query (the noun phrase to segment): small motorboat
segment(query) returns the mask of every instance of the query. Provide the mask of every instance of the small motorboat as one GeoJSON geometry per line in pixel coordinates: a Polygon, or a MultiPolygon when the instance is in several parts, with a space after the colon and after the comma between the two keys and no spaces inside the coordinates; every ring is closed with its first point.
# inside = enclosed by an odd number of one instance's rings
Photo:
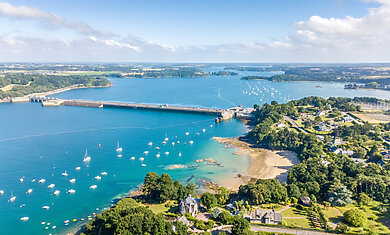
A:
{"type": "Polygon", "coordinates": [[[24,179],[23,177],[18,180],[22,183],[23,183],[24,179]]]}
{"type": "Polygon", "coordinates": [[[49,210],[51,208],[48,206],[43,206],[42,209],[49,210]]]}
{"type": "Polygon", "coordinates": [[[47,187],[50,188],[54,188],[55,186],[55,184],[51,184],[47,187]]]}
{"type": "Polygon", "coordinates": [[[101,176],[98,176],[94,177],[94,179],[99,180],[101,180],[101,176]]]}
{"type": "Polygon", "coordinates": [[[117,153],[122,152],[123,148],[122,150],[122,147],[120,147],[119,142],[118,140],[116,152],[119,152],[117,153]]]}
{"type": "Polygon", "coordinates": [[[160,150],[160,148],[159,147],[155,147],[156,150],[160,150]]]}
{"type": "Polygon", "coordinates": [[[27,189],[29,190],[25,193],[30,194],[31,194],[33,190],[32,189],[27,189]]]}
{"type": "Polygon", "coordinates": [[[83,161],[84,162],[90,162],[91,161],[91,157],[89,155],[88,157],[87,148],[84,156],[83,161]]]}
{"type": "Polygon", "coordinates": [[[23,217],[19,219],[22,221],[28,221],[29,219],[29,217],[23,217]]]}
{"type": "Polygon", "coordinates": [[[4,195],[4,190],[0,190],[0,195],[4,195]]]}
{"type": "Polygon", "coordinates": [[[74,179],[69,180],[70,183],[75,183],[76,181],[76,179],[72,178],[74,179]]]}
{"type": "Polygon", "coordinates": [[[108,174],[107,172],[102,172],[101,175],[105,175],[104,176],[108,174]]]}
{"type": "Polygon", "coordinates": [[[149,151],[145,151],[143,152],[144,154],[145,155],[149,154],[149,151]]]}
{"type": "Polygon", "coordinates": [[[169,155],[169,152],[166,152],[163,154],[168,155],[169,155]]]}
{"type": "Polygon", "coordinates": [[[165,145],[166,143],[166,141],[163,141],[162,144],[165,145]]]}
{"type": "Polygon", "coordinates": [[[57,189],[54,193],[54,195],[59,195],[60,193],[59,189],[58,191],[57,189]]]}
{"type": "Polygon", "coordinates": [[[68,174],[65,170],[62,174],[62,176],[68,176],[68,174]]]}
{"type": "Polygon", "coordinates": [[[117,157],[120,158],[123,156],[120,154],[118,154],[117,157]]]}
{"type": "Polygon", "coordinates": [[[135,157],[131,157],[130,160],[135,160],[135,157]]]}
{"type": "Polygon", "coordinates": [[[206,132],[206,130],[204,129],[202,129],[202,132],[206,132]]]}
{"type": "Polygon", "coordinates": [[[175,142],[172,142],[172,146],[176,145],[175,144],[175,142]]]}
{"type": "Polygon", "coordinates": [[[74,194],[76,191],[73,189],[71,189],[67,191],[67,193],[74,194]]]}
{"type": "Polygon", "coordinates": [[[180,151],[178,155],[179,155],[180,158],[182,155],[180,151]]]}
{"type": "Polygon", "coordinates": [[[190,139],[189,144],[193,144],[195,142],[191,140],[190,139]]]}
{"type": "Polygon", "coordinates": [[[154,144],[151,142],[149,142],[148,145],[151,146],[154,144]]]}
{"type": "Polygon", "coordinates": [[[146,164],[141,164],[142,167],[146,167],[146,164]]]}
{"type": "Polygon", "coordinates": [[[145,158],[141,157],[140,156],[139,161],[143,161],[144,159],[145,158]]]}
{"type": "Polygon", "coordinates": [[[189,132],[184,133],[188,136],[189,134],[189,132]]]}
{"type": "Polygon", "coordinates": [[[78,171],[82,168],[80,167],[76,167],[75,170],[78,171]]]}
{"type": "Polygon", "coordinates": [[[90,186],[90,189],[96,189],[97,187],[97,185],[94,185],[90,186]]]}
{"type": "Polygon", "coordinates": [[[159,158],[160,156],[160,154],[156,154],[156,157],[159,158]]]}
{"type": "Polygon", "coordinates": [[[14,202],[16,199],[15,195],[14,197],[13,195],[9,200],[9,202],[14,202]]]}
{"type": "Polygon", "coordinates": [[[40,183],[45,183],[45,179],[41,179],[37,182],[40,183]]]}

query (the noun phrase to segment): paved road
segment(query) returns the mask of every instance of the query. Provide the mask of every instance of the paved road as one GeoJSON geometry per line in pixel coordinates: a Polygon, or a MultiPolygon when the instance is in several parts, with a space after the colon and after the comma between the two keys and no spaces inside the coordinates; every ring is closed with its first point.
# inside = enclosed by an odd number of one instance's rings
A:
{"type": "Polygon", "coordinates": [[[261,231],[277,233],[287,233],[299,235],[330,235],[331,233],[322,232],[318,231],[304,230],[293,229],[287,228],[273,227],[263,226],[251,225],[251,230],[254,231],[261,231]]]}
{"type": "MultiPolygon", "coordinates": [[[[319,231],[304,230],[285,228],[268,226],[252,225],[251,226],[251,230],[256,232],[258,231],[262,231],[276,233],[287,233],[299,235],[331,235],[332,233],[321,232],[319,231]]],[[[231,231],[231,225],[227,225],[229,226],[222,226],[218,229],[215,230],[211,232],[213,235],[217,235],[219,232],[224,231],[230,233],[231,231]]]]}
{"type": "Polygon", "coordinates": [[[299,129],[306,134],[308,134],[308,132],[303,128],[297,125],[295,121],[289,117],[288,116],[284,116],[284,119],[290,123],[293,127],[299,129]]]}

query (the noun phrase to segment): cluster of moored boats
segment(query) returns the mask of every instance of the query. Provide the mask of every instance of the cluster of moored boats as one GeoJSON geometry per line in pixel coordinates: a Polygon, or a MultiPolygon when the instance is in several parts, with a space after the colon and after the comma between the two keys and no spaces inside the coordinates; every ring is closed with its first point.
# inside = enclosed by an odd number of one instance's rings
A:
{"type": "MultiPolygon", "coordinates": [[[[56,185],[53,183],[47,185],[47,187],[53,195],[57,196],[60,195],[61,191],[56,189],[56,185]]],[[[167,156],[171,154],[168,150],[162,153],[158,150],[161,148],[157,146],[154,148],[156,151],[155,157],[159,158],[163,154],[167,156]]],[[[120,145],[118,140],[116,151],[118,157],[122,157],[123,148],[120,145]]],[[[84,163],[87,164],[93,159],[88,155],[88,151],[86,150],[83,160],[84,163]]],[[[45,230],[50,229],[54,229],[57,227],[54,225],[50,226],[50,222],[41,222],[41,224],[45,226],[45,230]]],[[[104,171],[99,174],[92,179],[98,181],[102,179],[102,175],[103,177],[109,174],[104,171]]],[[[144,161],[146,156],[148,156],[151,150],[144,150],[143,156],[138,159],[141,163],[144,161]]],[[[39,184],[46,184],[46,179],[42,178],[40,179],[31,179],[31,182],[36,182],[39,184]]],[[[14,203],[16,200],[16,196],[14,196],[11,190],[11,196],[7,202],[14,203]]],[[[169,144],[169,139],[167,135],[161,143],[162,146],[169,144]]],[[[66,193],[71,194],[75,194],[76,190],[71,188],[66,190],[66,193]]],[[[170,142],[172,147],[182,143],[178,140],[170,142]]],[[[63,224],[67,225],[71,222],[76,222],[77,218],[72,220],[65,220],[63,224]]],[[[74,185],[76,182],[76,178],[71,178],[70,176],[69,183],[74,185]]],[[[26,216],[20,217],[20,221],[28,221],[30,218],[26,216]]],[[[65,170],[60,174],[65,177],[69,177],[69,173],[65,170]]],[[[42,210],[50,210],[50,206],[46,205],[42,206],[42,210]]],[[[33,194],[33,188],[27,189],[26,194],[33,194]]],[[[19,179],[21,184],[27,180],[24,176],[19,179]]],[[[90,186],[90,189],[93,190],[97,188],[97,184],[95,184],[90,186]]],[[[82,169],[81,165],[74,168],[75,171],[79,171],[82,169]]],[[[147,144],[151,149],[154,145],[154,142],[150,142],[147,144]]],[[[5,192],[2,188],[0,191],[0,196],[4,196],[5,192]]],[[[88,220],[92,220],[95,214],[93,212],[92,216],[88,216],[88,220]]],[[[194,141],[189,139],[188,144],[193,145],[194,141]]],[[[191,134],[187,131],[184,135],[188,136],[191,134]]],[[[135,160],[135,156],[131,156],[130,160],[135,160]]],[[[27,204],[21,204],[20,207],[25,207],[27,204]]],[[[146,167],[146,164],[142,163],[141,164],[142,167],[146,167]]],[[[183,155],[179,151],[178,156],[180,157],[183,155]]],[[[206,130],[202,128],[202,132],[206,132],[206,130]]],[[[182,144],[186,145],[188,142],[183,142],[182,144]]],[[[196,133],[197,136],[201,133],[196,133]]],[[[99,144],[99,148],[102,146],[99,144]]],[[[86,219],[80,219],[81,221],[86,219]]]]}

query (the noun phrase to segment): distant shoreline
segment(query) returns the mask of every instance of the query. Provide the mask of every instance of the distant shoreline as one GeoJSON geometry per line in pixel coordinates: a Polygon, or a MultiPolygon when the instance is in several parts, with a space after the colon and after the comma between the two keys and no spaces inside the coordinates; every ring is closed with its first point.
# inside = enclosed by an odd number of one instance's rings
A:
{"type": "Polygon", "coordinates": [[[68,87],[61,88],[54,90],[44,92],[34,93],[28,94],[23,96],[8,98],[0,99],[0,103],[7,103],[12,102],[12,99],[20,99],[29,98],[33,96],[48,96],[52,95],[57,94],[71,90],[79,89],[94,88],[103,88],[112,87],[113,85],[111,82],[109,85],[103,86],[85,86],[82,84],[73,85],[68,87]]]}

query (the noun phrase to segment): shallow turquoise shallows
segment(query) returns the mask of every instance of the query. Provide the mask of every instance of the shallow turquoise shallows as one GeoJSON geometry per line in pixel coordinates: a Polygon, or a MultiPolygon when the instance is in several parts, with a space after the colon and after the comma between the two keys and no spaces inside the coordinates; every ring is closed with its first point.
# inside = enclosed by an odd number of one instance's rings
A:
{"type": "MultiPolygon", "coordinates": [[[[103,108],[65,107],[43,107],[37,103],[25,103],[11,104],[0,104],[0,190],[4,190],[4,195],[0,196],[0,226],[3,234],[61,234],[75,229],[93,213],[108,207],[113,199],[124,195],[141,184],[146,173],[152,171],[168,174],[184,183],[190,182],[199,183],[203,178],[218,182],[225,177],[231,177],[245,170],[249,163],[245,156],[233,156],[233,150],[225,148],[211,139],[215,136],[232,137],[246,133],[244,125],[235,119],[215,125],[214,116],[191,114],[103,108]],[[197,164],[195,159],[213,158],[224,166],[197,164]],[[83,162],[86,150],[91,159],[89,163],[83,162]],[[116,151],[118,143],[123,150],[119,158],[116,151]],[[28,221],[19,221],[23,217],[29,217],[28,221]],[[12,196],[17,198],[12,202],[8,202],[12,196]],[[167,145],[161,144],[168,137],[167,145]],[[75,193],[66,193],[73,188],[75,193]],[[42,179],[46,179],[44,183],[37,183],[42,179]],[[53,195],[56,190],[60,191],[58,195],[53,195]],[[32,188],[31,194],[25,193],[32,188]],[[94,184],[98,188],[90,189],[94,184]],[[68,226],[63,222],[69,220],[68,226]],[[94,177],[101,176],[100,180],[94,177]],[[51,183],[54,187],[48,188],[51,183]]],[[[328,96],[371,96],[388,99],[390,92],[361,90],[343,90],[343,84],[302,82],[276,83],[265,81],[241,81],[239,76],[181,79],[111,79],[115,86],[109,88],[72,90],[55,96],[61,98],[134,102],[190,106],[226,108],[241,104],[246,107],[274,100],[281,102],[310,95],[328,96]],[[316,88],[317,84],[323,88],[316,88]]]]}

